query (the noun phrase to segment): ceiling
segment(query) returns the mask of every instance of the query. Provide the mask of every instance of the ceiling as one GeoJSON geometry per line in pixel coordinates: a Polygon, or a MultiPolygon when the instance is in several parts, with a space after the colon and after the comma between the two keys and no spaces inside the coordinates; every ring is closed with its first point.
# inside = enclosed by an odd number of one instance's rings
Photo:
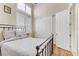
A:
{"type": "Polygon", "coordinates": [[[35,3],[34,6],[34,13],[35,17],[41,17],[53,14],[57,14],[56,13],[61,11],[67,9],[69,4],[67,3],[35,3]]]}

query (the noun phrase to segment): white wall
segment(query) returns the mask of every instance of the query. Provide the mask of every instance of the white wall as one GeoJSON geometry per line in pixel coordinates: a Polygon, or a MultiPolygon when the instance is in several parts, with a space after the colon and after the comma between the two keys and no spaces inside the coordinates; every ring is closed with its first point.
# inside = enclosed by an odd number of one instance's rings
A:
{"type": "MultiPolygon", "coordinates": [[[[0,24],[5,24],[16,25],[16,4],[10,3],[12,4],[5,3],[7,4],[3,3],[0,3],[0,24]],[[8,14],[4,12],[4,5],[6,5],[10,7],[11,7],[11,14],[8,14]]],[[[3,39],[1,34],[2,30],[1,28],[0,31],[0,41],[4,40],[3,39]]]]}
{"type": "Polygon", "coordinates": [[[76,27],[77,32],[76,30],[77,35],[78,45],[78,57],[79,55],[79,2],[77,5],[77,13],[76,11],[77,17],[76,22],[77,24],[75,25],[76,27]]]}
{"type": "Polygon", "coordinates": [[[10,3],[12,4],[6,4],[0,3],[0,24],[10,24],[15,25],[16,23],[16,4],[10,3]],[[4,12],[4,5],[6,5],[10,7],[11,7],[11,14],[8,14],[4,12]]]}
{"type": "Polygon", "coordinates": [[[35,29],[35,35],[36,37],[45,38],[51,35],[52,31],[52,16],[50,16],[41,18],[35,20],[35,27],[36,31],[35,29]]]}

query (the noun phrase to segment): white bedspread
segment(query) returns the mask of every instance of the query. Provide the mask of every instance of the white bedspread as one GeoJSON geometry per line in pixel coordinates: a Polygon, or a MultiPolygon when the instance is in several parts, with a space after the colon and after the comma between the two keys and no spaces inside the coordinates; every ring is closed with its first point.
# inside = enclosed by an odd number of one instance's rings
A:
{"type": "Polygon", "coordinates": [[[15,41],[2,42],[0,44],[1,48],[1,52],[3,56],[35,56],[36,54],[36,46],[39,45],[47,39],[32,38],[23,38],[25,39],[13,40],[15,41]]]}

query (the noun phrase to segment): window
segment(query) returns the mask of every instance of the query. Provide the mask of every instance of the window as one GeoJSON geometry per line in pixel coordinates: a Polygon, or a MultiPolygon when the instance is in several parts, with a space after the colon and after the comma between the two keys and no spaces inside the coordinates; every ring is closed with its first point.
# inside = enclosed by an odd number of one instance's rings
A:
{"type": "Polygon", "coordinates": [[[30,8],[27,4],[26,7],[26,13],[30,15],[31,15],[31,6],[30,8]]]}
{"type": "Polygon", "coordinates": [[[31,7],[30,7],[26,4],[22,3],[18,3],[20,4],[17,4],[17,8],[16,17],[16,24],[20,26],[26,26],[26,32],[31,33],[32,31],[32,20],[31,11],[31,7]]]}
{"type": "Polygon", "coordinates": [[[22,11],[25,11],[25,4],[21,3],[19,3],[18,5],[17,3],[17,8],[22,11]]]}
{"type": "Polygon", "coordinates": [[[20,26],[24,26],[25,17],[26,16],[18,12],[16,13],[16,17],[17,21],[16,19],[16,24],[20,26]]]}
{"type": "Polygon", "coordinates": [[[18,5],[17,3],[17,9],[21,11],[26,13],[27,15],[31,16],[31,7],[28,5],[23,3],[19,3],[18,5]]]}
{"type": "Polygon", "coordinates": [[[32,32],[32,18],[27,16],[24,18],[27,20],[25,20],[26,32],[32,32]]]}

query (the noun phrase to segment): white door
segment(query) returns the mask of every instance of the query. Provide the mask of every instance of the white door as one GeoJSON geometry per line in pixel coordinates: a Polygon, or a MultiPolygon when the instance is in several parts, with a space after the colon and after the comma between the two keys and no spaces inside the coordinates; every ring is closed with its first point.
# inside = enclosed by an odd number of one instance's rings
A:
{"type": "Polygon", "coordinates": [[[65,11],[62,11],[56,14],[56,45],[61,48],[68,50],[70,50],[69,45],[70,47],[70,37],[69,36],[70,32],[68,31],[70,31],[69,26],[69,22],[70,24],[69,19],[69,11],[67,10],[63,10],[65,11]]]}

